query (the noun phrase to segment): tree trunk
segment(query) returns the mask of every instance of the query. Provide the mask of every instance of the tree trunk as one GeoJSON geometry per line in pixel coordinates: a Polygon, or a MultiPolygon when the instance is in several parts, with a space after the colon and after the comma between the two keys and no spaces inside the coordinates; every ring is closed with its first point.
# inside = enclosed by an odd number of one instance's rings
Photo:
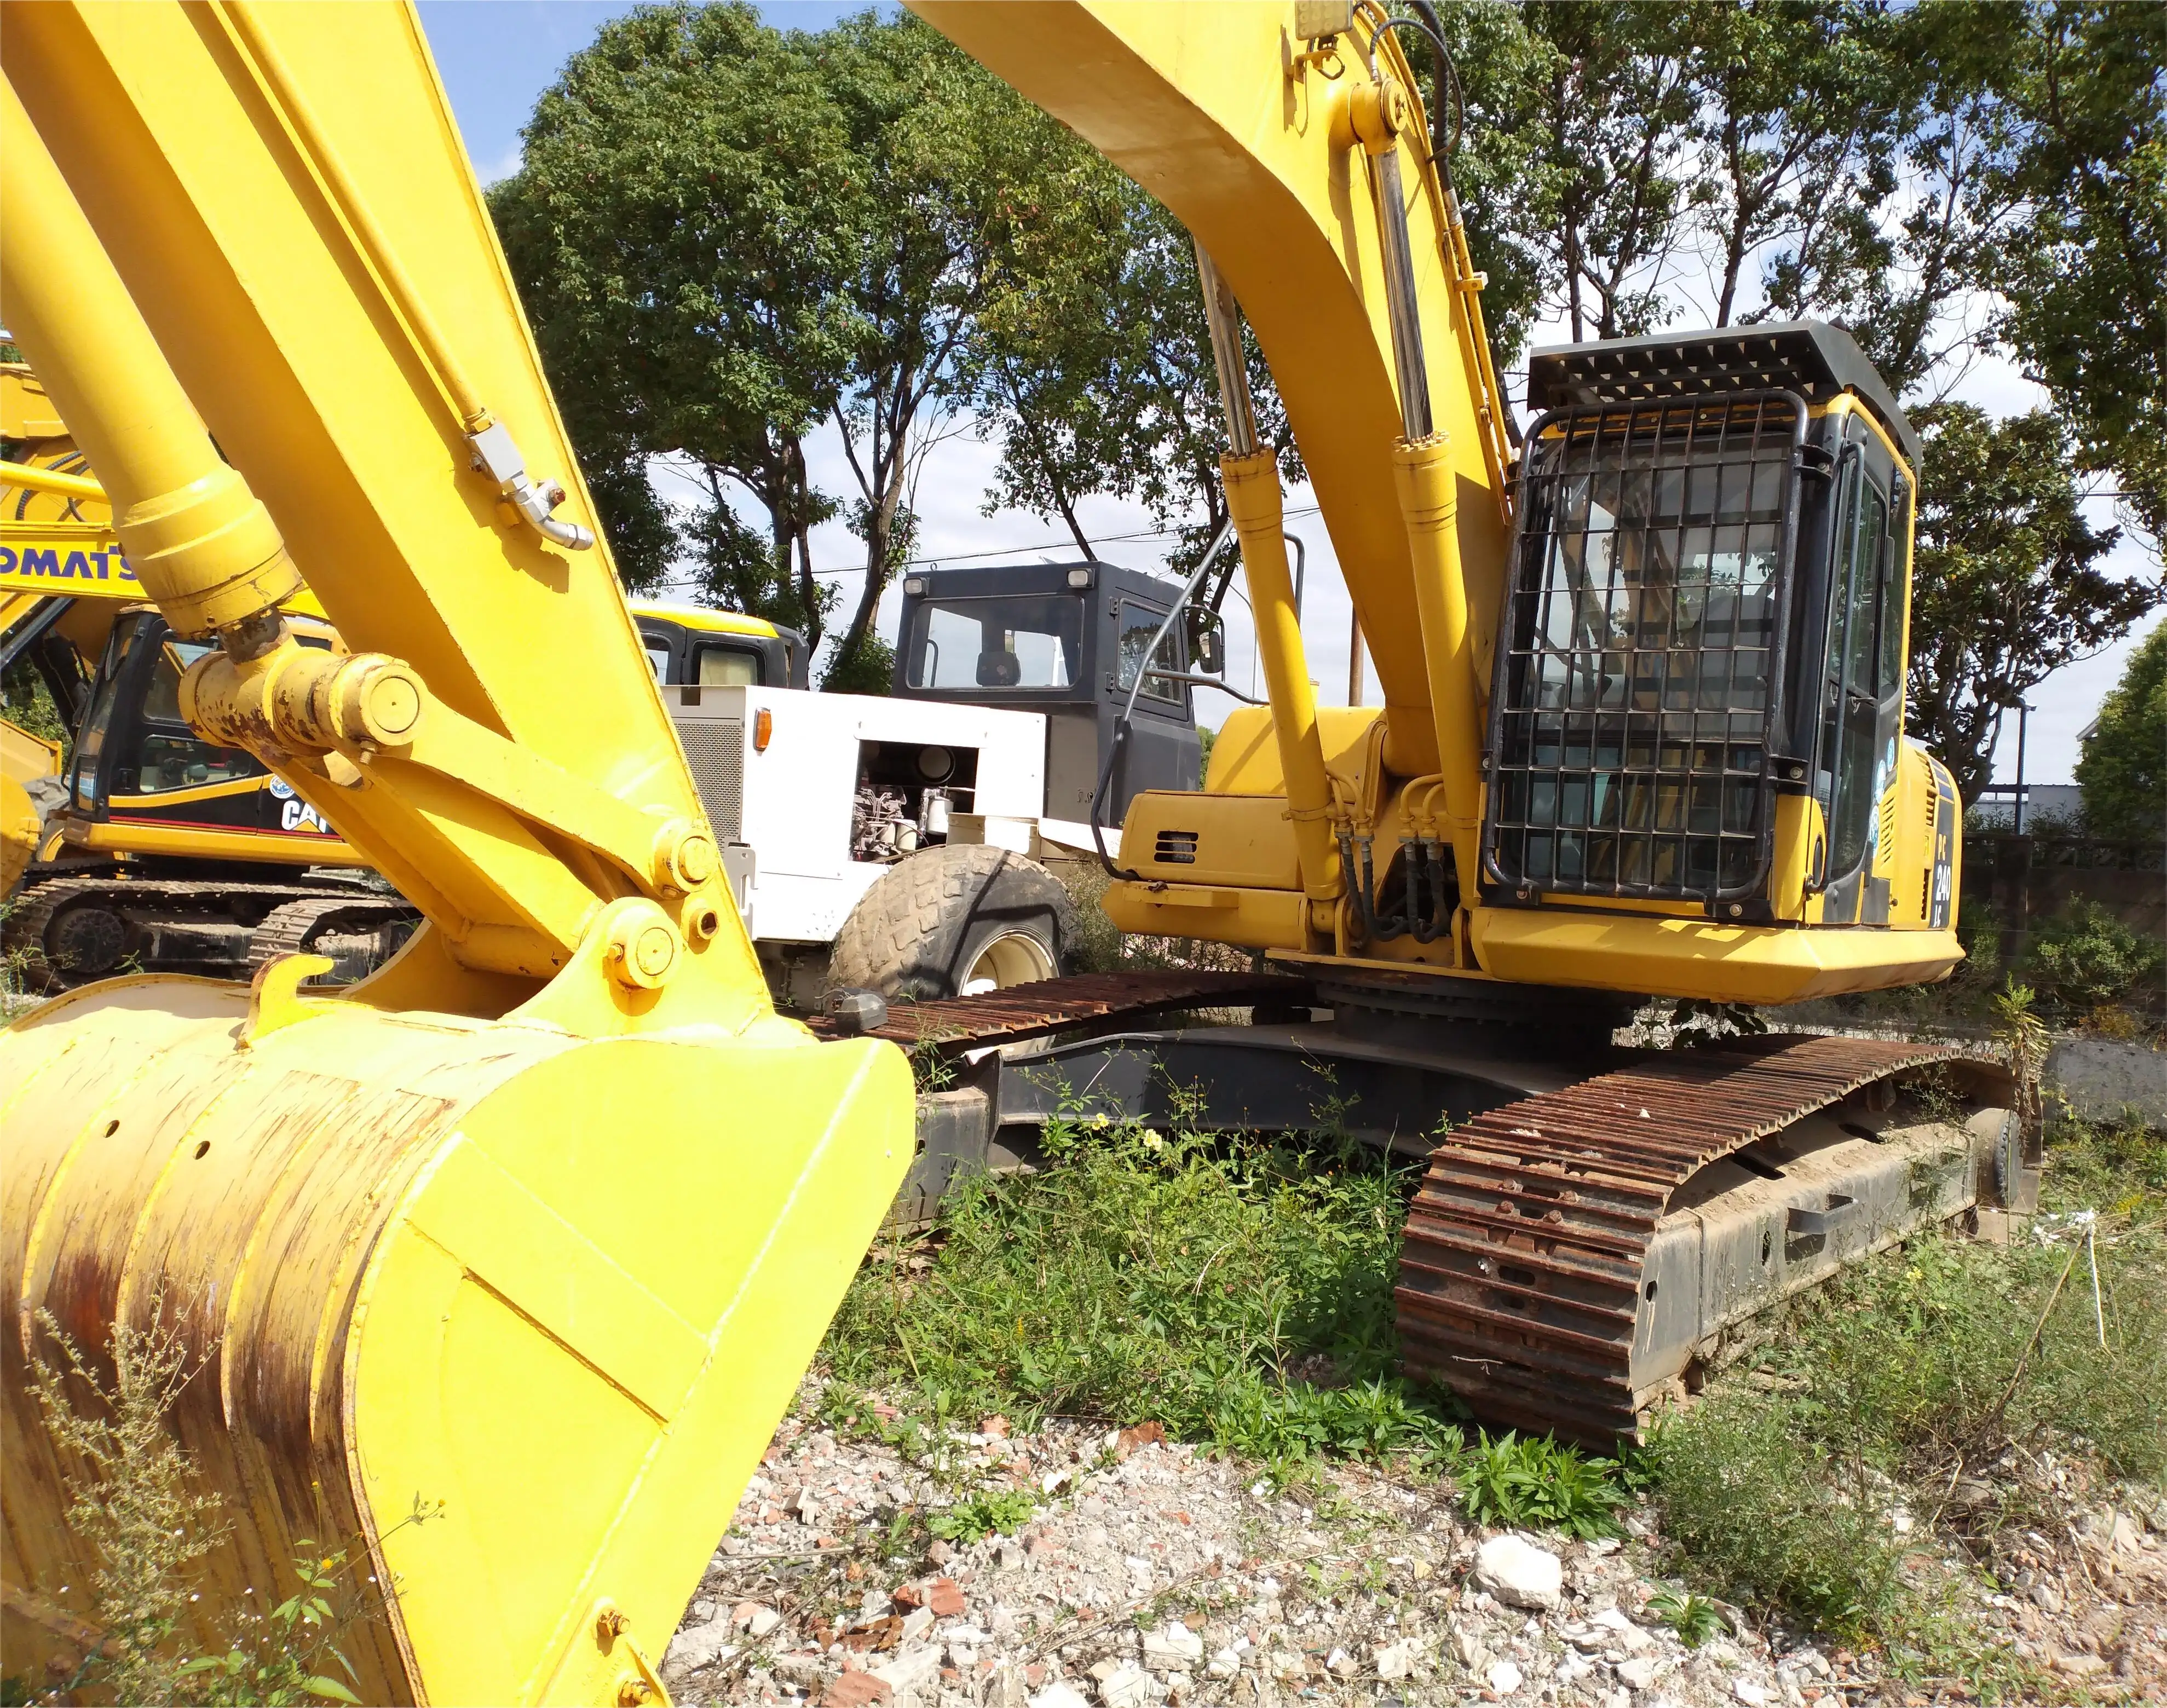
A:
{"type": "Polygon", "coordinates": [[[838,659],[852,658],[862,645],[877,611],[892,570],[889,558],[894,516],[901,497],[907,468],[908,420],[895,423],[884,452],[875,463],[875,473],[882,477],[879,501],[868,508],[865,582],[851,620],[836,651],[838,659]]]}

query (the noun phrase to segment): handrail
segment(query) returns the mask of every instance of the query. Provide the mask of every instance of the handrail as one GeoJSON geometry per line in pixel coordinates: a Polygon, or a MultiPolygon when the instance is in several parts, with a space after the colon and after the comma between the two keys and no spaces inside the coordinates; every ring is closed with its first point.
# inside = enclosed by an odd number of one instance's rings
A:
{"type": "Polygon", "coordinates": [[[1105,845],[1101,820],[1107,794],[1145,679],[1178,615],[1184,609],[1207,571],[1233,534],[1232,516],[1224,523],[1173,602],[1139,663],[1127,699],[1115,724],[1093,795],[1091,815],[1094,843],[1102,866],[1111,878],[1141,882],[1140,875],[1115,866],[1105,845]]]}

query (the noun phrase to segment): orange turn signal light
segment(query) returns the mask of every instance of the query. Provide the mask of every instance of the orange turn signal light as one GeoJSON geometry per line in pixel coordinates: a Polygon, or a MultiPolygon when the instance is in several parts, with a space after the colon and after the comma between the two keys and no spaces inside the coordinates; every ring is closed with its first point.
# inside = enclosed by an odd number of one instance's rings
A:
{"type": "Polygon", "coordinates": [[[771,743],[773,728],[773,718],[771,709],[762,707],[755,711],[753,743],[755,752],[764,753],[771,743]]]}

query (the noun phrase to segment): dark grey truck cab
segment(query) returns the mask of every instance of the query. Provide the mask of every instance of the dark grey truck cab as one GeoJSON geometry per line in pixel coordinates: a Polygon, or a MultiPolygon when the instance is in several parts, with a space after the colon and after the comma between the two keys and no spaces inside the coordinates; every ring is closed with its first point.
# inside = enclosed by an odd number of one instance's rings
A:
{"type": "MultiPolygon", "coordinates": [[[[1162,578],[1099,561],[925,570],[905,578],[893,691],[897,695],[1041,711],[1047,717],[1046,817],[1088,823],[1104,758],[1113,748],[1115,728],[1141,666],[1181,590],[1162,578]]],[[[1136,713],[1099,818],[1109,826],[1120,823],[1132,796],[1142,790],[1193,790],[1198,786],[1200,754],[1181,623],[1175,622],[1136,700],[1136,713]]]]}

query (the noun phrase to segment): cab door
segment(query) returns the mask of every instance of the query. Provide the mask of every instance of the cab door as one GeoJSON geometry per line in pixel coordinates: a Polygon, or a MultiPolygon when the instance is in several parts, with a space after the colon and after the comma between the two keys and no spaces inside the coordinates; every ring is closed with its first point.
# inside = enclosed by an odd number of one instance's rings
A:
{"type": "Polygon", "coordinates": [[[1826,836],[1818,859],[1822,923],[1885,924],[1889,912],[1889,883],[1876,872],[1881,843],[1890,839],[1903,715],[1904,633],[1909,575],[1909,483],[1876,436],[1852,417],[1841,459],[1835,555],[1829,589],[1827,638],[1817,745],[1815,792],[1822,810],[1826,836]]]}

